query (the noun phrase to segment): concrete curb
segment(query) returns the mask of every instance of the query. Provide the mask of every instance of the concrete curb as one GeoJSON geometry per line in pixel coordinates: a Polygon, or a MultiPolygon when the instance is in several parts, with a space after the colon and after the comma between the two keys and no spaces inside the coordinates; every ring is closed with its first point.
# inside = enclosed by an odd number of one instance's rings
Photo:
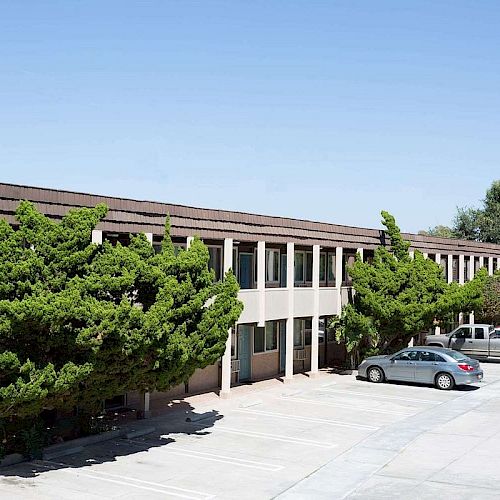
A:
{"type": "MultiPolygon", "coordinates": [[[[44,459],[49,460],[82,452],[85,446],[118,438],[123,438],[130,439],[140,437],[154,432],[156,428],[151,426],[140,428],[127,428],[114,430],[94,435],[86,436],[62,443],[55,444],[44,448],[43,455],[44,459]]],[[[27,461],[28,459],[20,453],[14,453],[4,457],[0,464],[0,469],[6,467],[27,461]]]]}

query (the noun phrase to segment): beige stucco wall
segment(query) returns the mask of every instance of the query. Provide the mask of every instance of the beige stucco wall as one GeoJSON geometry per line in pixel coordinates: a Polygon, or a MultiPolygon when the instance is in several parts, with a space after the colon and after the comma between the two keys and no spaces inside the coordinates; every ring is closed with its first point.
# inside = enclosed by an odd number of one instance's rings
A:
{"type": "Polygon", "coordinates": [[[189,393],[200,392],[209,389],[217,388],[219,384],[219,367],[218,363],[205,368],[196,370],[192,377],[189,380],[189,393]]]}
{"type": "Polygon", "coordinates": [[[273,376],[279,374],[279,351],[266,353],[256,354],[252,355],[252,380],[257,380],[273,376]]]}

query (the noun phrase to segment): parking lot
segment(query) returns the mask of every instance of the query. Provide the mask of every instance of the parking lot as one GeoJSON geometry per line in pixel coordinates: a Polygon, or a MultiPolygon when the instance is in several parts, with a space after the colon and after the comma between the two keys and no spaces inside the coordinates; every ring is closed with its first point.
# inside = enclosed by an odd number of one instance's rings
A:
{"type": "Polygon", "coordinates": [[[311,498],[500,498],[500,364],[482,363],[486,378],[482,384],[447,392],[424,386],[397,384],[373,384],[355,379],[355,373],[343,375],[324,372],[314,379],[301,375],[288,385],[277,380],[235,388],[230,400],[222,400],[214,395],[195,396],[174,403],[165,415],[141,422],[136,429],[152,432],[139,437],[121,438],[85,447],[78,453],[57,458],[21,464],[0,470],[0,498],[68,499],[137,498],[157,499],[262,498],[298,499],[311,498]]]}

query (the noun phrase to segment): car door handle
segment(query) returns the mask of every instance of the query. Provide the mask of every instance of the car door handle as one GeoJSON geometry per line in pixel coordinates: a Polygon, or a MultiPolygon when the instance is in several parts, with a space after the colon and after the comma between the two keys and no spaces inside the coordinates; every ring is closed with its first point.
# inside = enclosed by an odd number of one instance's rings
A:
{"type": "Polygon", "coordinates": [[[472,343],[472,340],[466,340],[467,343],[472,343]]]}

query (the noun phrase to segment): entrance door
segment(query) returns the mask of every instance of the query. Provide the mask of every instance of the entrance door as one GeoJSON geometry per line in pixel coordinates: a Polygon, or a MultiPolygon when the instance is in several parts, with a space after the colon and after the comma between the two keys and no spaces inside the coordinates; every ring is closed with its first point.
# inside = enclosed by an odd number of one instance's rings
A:
{"type": "Polygon", "coordinates": [[[252,326],[246,325],[238,325],[238,351],[240,364],[239,381],[245,381],[251,379],[251,340],[252,326]]]}
{"type": "Polygon", "coordinates": [[[279,339],[280,345],[279,343],[280,349],[280,372],[285,372],[286,360],[286,322],[282,321],[280,323],[280,341],[279,339]]]}
{"type": "Polygon", "coordinates": [[[253,282],[253,254],[249,253],[239,253],[239,283],[241,289],[248,289],[252,288],[253,282]]]}

